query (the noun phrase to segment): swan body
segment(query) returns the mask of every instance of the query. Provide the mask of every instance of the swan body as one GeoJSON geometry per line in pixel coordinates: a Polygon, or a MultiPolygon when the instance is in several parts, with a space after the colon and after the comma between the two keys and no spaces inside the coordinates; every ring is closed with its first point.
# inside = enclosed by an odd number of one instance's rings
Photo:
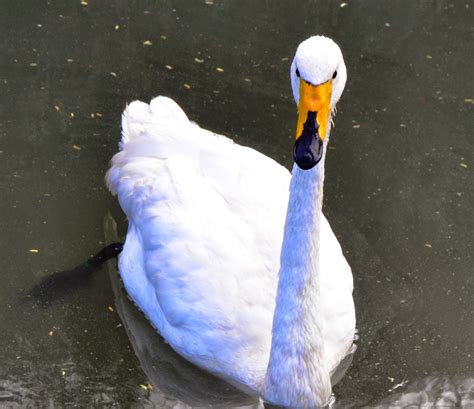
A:
{"type": "MultiPolygon", "coordinates": [[[[110,190],[116,194],[129,222],[126,240],[119,261],[119,270],[127,292],[173,349],[190,361],[249,392],[259,394],[272,403],[303,408],[315,407],[328,401],[331,391],[330,376],[352,347],[355,328],[352,274],[337,240],[321,210],[324,156],[312,169],[303,170],[295,163],[292,175],[275,161],[250,148],[239,145],[224,137],[203,129],[191,122],[175,102],[165,97],[157,97],[148,104],[137,101],[130,104],[123,113],[120,150],[114,157],[106,179],[110,190]]],[[[308,50],[340,54],[335,43],[325,37],[313,37],[301,44],[292,65],[291,77],[295,101],[300,100],[297,73],[316,84],[324,81],[310,77],[335,68],[331,64],[314,62],[308,50]]],[[[345,67],[341,57],[334,62],[340,73],[339,92],[334,79],[330,105],[332,110],[345,84],[345,67]]],[[[328,116],[324,137],[329,134],[330,120],[328,116]]]]}

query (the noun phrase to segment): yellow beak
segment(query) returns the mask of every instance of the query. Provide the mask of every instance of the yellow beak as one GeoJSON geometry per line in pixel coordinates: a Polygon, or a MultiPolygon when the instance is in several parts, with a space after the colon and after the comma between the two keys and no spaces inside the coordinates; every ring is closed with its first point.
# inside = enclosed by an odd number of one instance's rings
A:
{"type": "Polygon", "coordinates": [[[298,109],[298,117],[296,131],[296,141],[302,135],[305,123],[308,117],[309,112],[316,112],[316,120],[318,127],[318,135],[323,142],[326,137],[326,132],[330,114],[330,107],[332,91],[332,79],[322,84],[315,86],[307,82],[300,78],[300,93],[298,109]]]}

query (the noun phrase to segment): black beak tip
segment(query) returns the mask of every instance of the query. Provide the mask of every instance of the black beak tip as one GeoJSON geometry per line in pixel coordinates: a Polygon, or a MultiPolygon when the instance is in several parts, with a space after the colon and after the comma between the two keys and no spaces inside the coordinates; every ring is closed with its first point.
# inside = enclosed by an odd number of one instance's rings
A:
{"type": "Polygon", "coordinates": [[[308,141],[307,139],[299,138],[296,142],[294,146],[293,155],[294,160],[300,169],[304,170],[308,170],[312,168],[317,165],[320,161],[322,157],[323,151],[323,141],[318,137],[316,138],[312,138],[308,141]]]}

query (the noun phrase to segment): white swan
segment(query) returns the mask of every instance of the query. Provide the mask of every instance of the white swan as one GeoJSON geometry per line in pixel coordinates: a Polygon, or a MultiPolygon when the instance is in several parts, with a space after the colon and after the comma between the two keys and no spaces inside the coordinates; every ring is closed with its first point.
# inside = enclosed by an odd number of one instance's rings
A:
{"type": "Polygon", "coordinates": [[[138,101],[131,103],[123,114],[120,150],[113,158],[111,167],[106,177],[109,188],[118,197],[129,223],[125,244],[119,260],[119,269],[127,292],[156,328],[177,352],[195,364],[246,390],[261,395],[267,402],[298,408],[311,408],[326,404],[331,396],[330,376],[352,347],[355,328],[352,275],[338,242],[321,210],[325,152],[331,125],[331,113],[342,93],[346,80],[346,69],[340,49],[332,40],[317,35],[306,40],[298,47],[290,72],[293,94],[299,109],[292,175],[275,161],[252,149],[238,145],[226,138],[200,128],[189,120],[176,103],[165,97],[154,98],[149,105],[138,101]]]}

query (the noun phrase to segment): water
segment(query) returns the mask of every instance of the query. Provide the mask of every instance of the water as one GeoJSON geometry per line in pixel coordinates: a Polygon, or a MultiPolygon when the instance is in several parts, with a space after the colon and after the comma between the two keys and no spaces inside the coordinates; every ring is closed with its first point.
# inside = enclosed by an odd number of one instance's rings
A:
{"type": "Polygon", "coordinates": [[[288,68],[297,43],[312,34],[321,32],[336,39],[344,52],[349,78],[337,115],[326,164],[325,211],[353,269],[360,342],[351,369],[335,390],[339,407],[383,406],[417,394],[435,400],[454,389],[453,406],[468,402],[474,371],[473,184],[472,99],[474,95],[472,65],[472,1],[424,1],[348,1],[345,7],[333,1],[218,1],[211,5],[201,1],[89,1],[87,7],[78,1],[1,1],[0,130],[0,253],[4,259],[0,292],[0,407],[60,408],[65,407],[183,408],[207,406],[258,408],[259,404],[178,359],[131,307],[125,311],[105,267],[79,281],[74,289],[58,288],[44,306],[26,295],[44,276],[79,265],[105,245],[103,221],[110,209],[122,234],[127,223],[103,185],[103,177],[118,142],[120,114],[126,102],[139,98],[146,101],[159,94],[171,96],[202,126],[233,137],[237,142],[254,147],[289,167],[296,116],[288,82],[288,68]],[[154,373],[147,365],[137,346],[150,353],[154,373]],[[139,344],[128,337],[134,324],[140,330],[139,344]],[[160,378],[167,386],[148,388],[160,378]]]}

